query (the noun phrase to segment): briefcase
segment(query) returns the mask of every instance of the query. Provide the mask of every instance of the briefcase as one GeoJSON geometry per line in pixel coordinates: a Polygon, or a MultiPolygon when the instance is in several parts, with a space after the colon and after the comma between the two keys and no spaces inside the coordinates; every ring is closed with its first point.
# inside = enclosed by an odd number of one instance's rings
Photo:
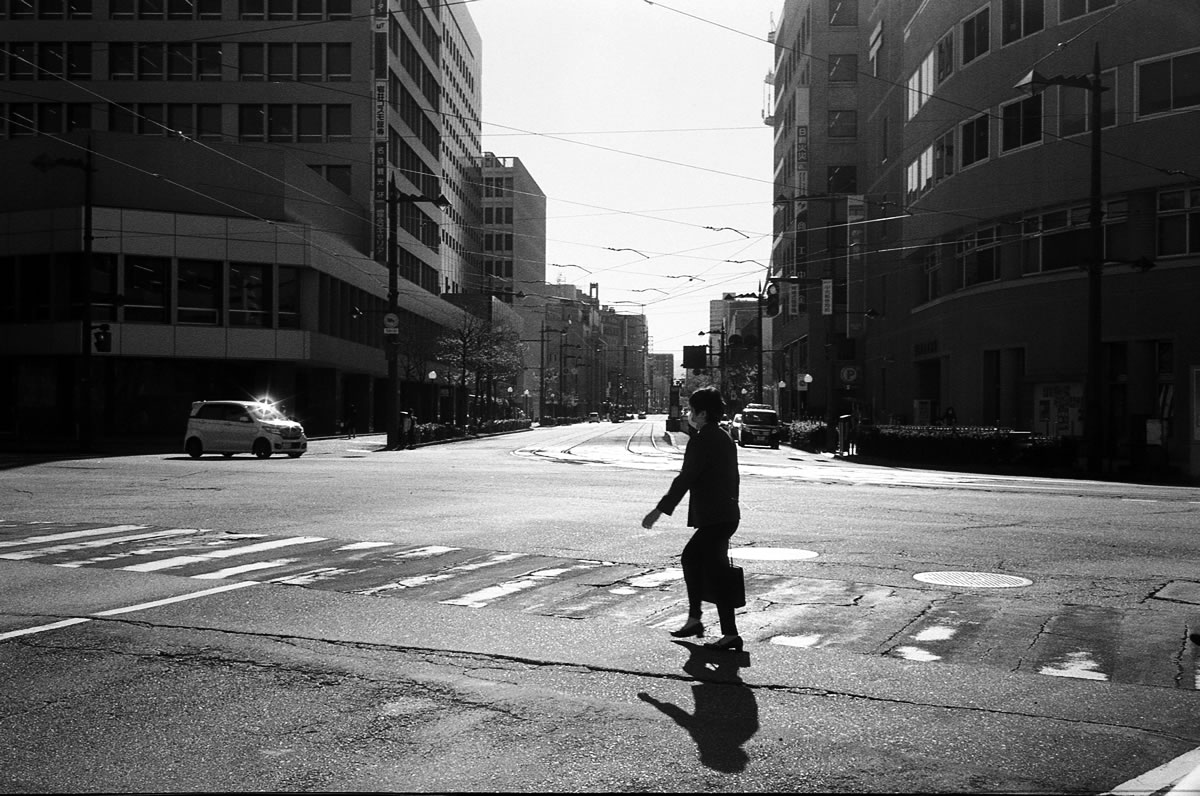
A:
{"type": "Polygon", "coordinates": [[[707,579],[702,599],[715,604],[728,603],[736,607],[744,607],[746,604],[744,574],[743,569],[731,563],[727,566],[722,568],[719,573],[707,579]]]}

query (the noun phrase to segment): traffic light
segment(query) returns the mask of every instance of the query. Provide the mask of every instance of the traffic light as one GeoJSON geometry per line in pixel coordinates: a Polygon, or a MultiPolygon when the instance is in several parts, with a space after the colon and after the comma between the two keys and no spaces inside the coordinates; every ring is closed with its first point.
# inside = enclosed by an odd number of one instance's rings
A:
{"type": "Polygon", "coordinates": [[[683,367],[686,369],[703,369],[708,367],[707,356],[707,346],[683,346],[683,367]]]}
{"type": "Polygon", "coordinates": [[[93,332],[94,346],[96,351],[102,353],[107,353],[112,351],[112,335],[109,324],[101,324],[92,328],[93,332]]]}
{"type": "Polygon", "coordinates": [[[767,284],[766,293],[766,305],[765,314],[770,317],[777,315],[780,309],[779,302],[779,289],[777,283],[771,282],[767,284]]]}

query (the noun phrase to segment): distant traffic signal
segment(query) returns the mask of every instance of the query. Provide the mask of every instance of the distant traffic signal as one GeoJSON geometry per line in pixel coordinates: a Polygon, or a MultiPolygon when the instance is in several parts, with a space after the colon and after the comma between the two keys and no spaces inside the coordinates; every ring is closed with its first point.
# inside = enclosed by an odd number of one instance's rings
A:
{"type": "Polygon", "coordinates": [[[683,346],[683,367],[686,369],[703,369],[708,367],[707,356],[707,346],[683,346]]]}

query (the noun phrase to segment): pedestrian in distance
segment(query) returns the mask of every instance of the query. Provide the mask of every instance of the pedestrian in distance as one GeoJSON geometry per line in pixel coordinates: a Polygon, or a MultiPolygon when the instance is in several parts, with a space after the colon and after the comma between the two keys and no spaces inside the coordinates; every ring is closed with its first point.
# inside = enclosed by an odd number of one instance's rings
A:
{"type": "MultiPolygon", "coordinates": [[[[681,470],[655,508],[644,517],[641,525],[649,530],[663,514],[671,515],[686,493],[690,493],[687,522],[695,531],[683,550],[681,559],[689,605],[688,619],[682,627],[670,634],[676,638],[703,637],[702,606],[705,584],[720,583],[729,566],[729,541],[740,523],[739,492],[739,475],[736,445],[719,424],[725,413],[724,400],[716,389],[708,387],[693,392],[689,399],[688,422],[695,432],[688,441],[681,470]]],[[[718,592],[716,602],[722,635],[719,640],[705,645],[710,648],[740,652],[744,646],[736,625],[734,600],[718,592]]]]}
{"type": "Polygon", "coordinates": [[[353,439],[356,435],[356,404],[350,403],[347,408],[346,418],[344,422],[344,428],[348,439],[353,439]]]}

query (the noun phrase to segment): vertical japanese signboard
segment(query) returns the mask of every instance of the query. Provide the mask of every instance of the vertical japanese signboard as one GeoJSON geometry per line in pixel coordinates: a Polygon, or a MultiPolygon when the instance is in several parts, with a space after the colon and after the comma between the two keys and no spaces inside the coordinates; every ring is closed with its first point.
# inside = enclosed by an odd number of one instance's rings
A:
{"type": "Polygon", "coordinates": [[[846,337],[851,338],[862,337],[865,325],[865,273],[864,269],[866,234],[866,203],[862,195],[849,195],[847,199],[846,300],[846,337]]]}
{"type": "Polygon", "coordinates": [[[388,229],[388,125],[387,121],[388,63],[388,0],[374,0],[374,60],[372,163],[373,173],[373,254],[377,262],[386,263],[389,236],[388,229]]]}

